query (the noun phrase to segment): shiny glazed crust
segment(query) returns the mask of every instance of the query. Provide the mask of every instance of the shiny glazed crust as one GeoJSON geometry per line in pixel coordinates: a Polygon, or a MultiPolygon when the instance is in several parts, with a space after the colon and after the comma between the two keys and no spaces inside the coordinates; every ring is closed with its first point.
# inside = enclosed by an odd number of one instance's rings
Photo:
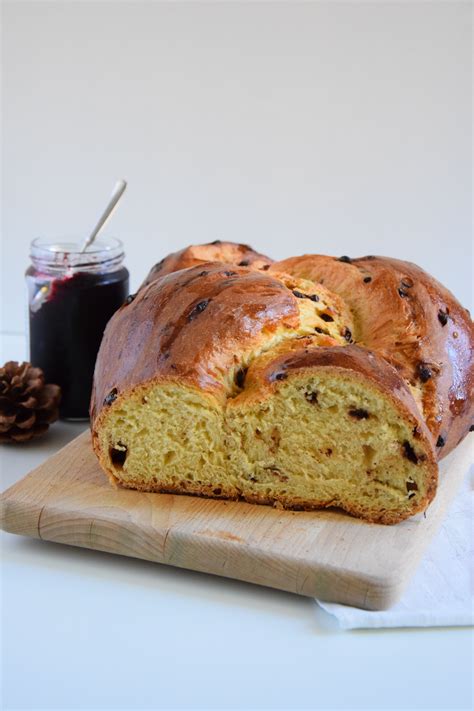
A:
{"type": "Polygon", "coordinates": [[[236,266],[244,266],[254,269],[260,269],[264,271],[268,269],[273,260],[257,252],[247,245],[216,240],[210,243],[201,245],[192,245],[182,250],[170,254],[153,266],[143,283],[142,287],[147,285],[156,279],[167,274],[183,269],[209,262],[217,261],[236,266]]]}
{"type": "Polygon", "coordinates": [[[285,271],[295,276],[320,282],[344,299],[354,317],[354,338],[356,342],[377,352],[393,365],[405,380],[420,390],[423,414],[436,446],[439,459],[449,453],[468,433],[474,418],[474,367],[473,354],[474,332],[470,315],[449,291],[422,269],[411,263],[385,257],[337,258],[320,255],[304,255],[274,263],[269,270],[285,271]]]}
{"type": "MultiPolygon", "coordinates": [[[[299,282],[296,278],[285,276],[288,286],[275,274],[232,265],[211,262],[160,277],[142,289],[116,312],[107,326],[96,362],[90,412],[93,426],[107,398],[154,379],[184,380],[191,385],[211,393],[216,397],[225,397],[225,380],[231,370],[240,365],[244,352],[260,349],[280,331],[296,336],[301,323],[300,308],[302,300],[293,293],[299,282]]],[[[319,293],[317,307],[331,314],[331,323],[320,323],[334,330],[338,319],[348,317],[344,303],[322,286],[314,288],[319,293]]],[[[337,329],[343,344],[346,324],[337,329]]]]}
{"type": "Polygon", "coordinates": [[[107,396],[115,389],[118,393],[155,378],[184,379],[199,388],[219,395],[225,375],[239,359],[234,355],[254,342],[257,347],[261,331],[274,332],[281,323],[297,328],[299,316],[296,300],[280,281],[265,274],[242,267],[210,263],[200,265],[155,279],[139,291],[132,305],[126,304],[116,313],[107,326],[97,359],[91,405],[91,415],[93,422],[103,406],[107,396]]]}

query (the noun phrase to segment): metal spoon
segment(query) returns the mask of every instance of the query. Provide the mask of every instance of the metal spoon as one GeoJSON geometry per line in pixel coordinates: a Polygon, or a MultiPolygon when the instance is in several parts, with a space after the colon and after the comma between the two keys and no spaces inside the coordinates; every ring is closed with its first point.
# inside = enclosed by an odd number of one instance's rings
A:
{"type": "MultiPolygon", "coordinates": [[[[126,180],[120,179],[116,184],[108,204],[90,235],[84,240],[79,250],[80,253],[84,253],[93,242],[112,214],[123,194],[127,186],[126,180]]],[[[52,286],[53,281],[40,287],[33,298],[30,303],[30,311],[37,312],[50,293],[52,286]]]]}
{"type": "Polygon", "coordinates": [[[92,243],[103,228],[115,209],[127,186],[126,180],[120,179],[116,184],[108,204],[91,233],[84,241],[79,251],[81,253],[85,252],[92,243]]]}

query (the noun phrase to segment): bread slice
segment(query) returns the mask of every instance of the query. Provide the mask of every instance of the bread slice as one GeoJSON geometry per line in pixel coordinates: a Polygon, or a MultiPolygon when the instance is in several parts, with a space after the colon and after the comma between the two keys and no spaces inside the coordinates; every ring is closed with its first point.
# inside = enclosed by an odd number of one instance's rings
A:
{"type": "Polygon", "coordinates": [[[264,355],[249,367],[245,388],[239,396],[228,401],[225,418],[231,472],[247,501],[279,504],[286,508],[312,509],[335,506],[369,521],[390,524],[424,510],[435,494],[437,479],[435,456],[428,430],[422,421],[412,395],[395,370],[375,354],[357,346],[324,348],[302,343],[299,348],[276,355],[264,355]]]}
{"type": "Polygon", "coordinates": [[[147,491],[186,493],[272,504],[286,508],[307,509],[336,506],[372,522],[394,523],[426,508],[436,489],[437,469],[431,438],[407,385],[392,366],[371,351],[349,344],[353,325],[343,303],[320,285],[221,264],[209,264],[173,273],[150,284],[116,314],[107,327],[97,363],[91,412],[94,448],[110,480],[125,487],[147,491]]]}

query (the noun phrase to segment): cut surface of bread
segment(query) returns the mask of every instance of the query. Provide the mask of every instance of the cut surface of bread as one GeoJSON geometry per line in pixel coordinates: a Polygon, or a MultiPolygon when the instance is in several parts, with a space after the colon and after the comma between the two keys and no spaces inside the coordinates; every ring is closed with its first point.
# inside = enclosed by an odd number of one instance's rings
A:
{"type": "MultiPolygon", "coordinates": [[[[97,438],[97,446],[102,463],[112,480],[126,487],[148,491],[190,493],[214,497],[242,498],[250,502],[276,504],[286,508],[307,509],[335,506],[373,522],[394,523],[424,509],[436,490],[436,465],[427,434],[417,418],[400,398],[387,395],[374,380],[350,365],[305,365],[305,352],[293,351],[290,357],[302,359],[303,366],[289,367],[285,379],[279,362],[276,375],[270,361],[262,368],[257,359],[247,372],[248,388],[222,402],[196,389],[178,382],[148,383],[119,399],[110,407],[97,438]]],[[[331,349],[322,348],[316,355],[331,355],[331,349]]]]}

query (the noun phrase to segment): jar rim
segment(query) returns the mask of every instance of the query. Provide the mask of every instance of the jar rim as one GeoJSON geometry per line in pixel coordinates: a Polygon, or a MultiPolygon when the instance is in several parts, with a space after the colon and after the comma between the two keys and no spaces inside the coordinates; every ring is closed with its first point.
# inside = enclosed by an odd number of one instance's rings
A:
{"type": "Polygon", "coordinates": [[[30,256],[34,258],[57,261],[59,254],[63,260],[66,255],[74,259],[87,260],[91,256],[95,262],[101,254],[106,260],[123,255],[123,245],[122,241],[114,237],[99,237],[88,247],[87,251],[81,252],[81,241],[70,237],[52,239],[41,237],[37,237],[31,242],[30,249],[30,256]]]}
{"type": "Polygon", "coordinates": [[[125,255],[122,242],[114,237],[99,237],[86,251],[81,252],[81,241],[77,239],[47,239],[40,237],[32,241],[30,247],[30,257],[34,266],[45,273],[58,274],[66,272],[89,271],[87,272],[111,271],[121,264],[125,255]]]}

